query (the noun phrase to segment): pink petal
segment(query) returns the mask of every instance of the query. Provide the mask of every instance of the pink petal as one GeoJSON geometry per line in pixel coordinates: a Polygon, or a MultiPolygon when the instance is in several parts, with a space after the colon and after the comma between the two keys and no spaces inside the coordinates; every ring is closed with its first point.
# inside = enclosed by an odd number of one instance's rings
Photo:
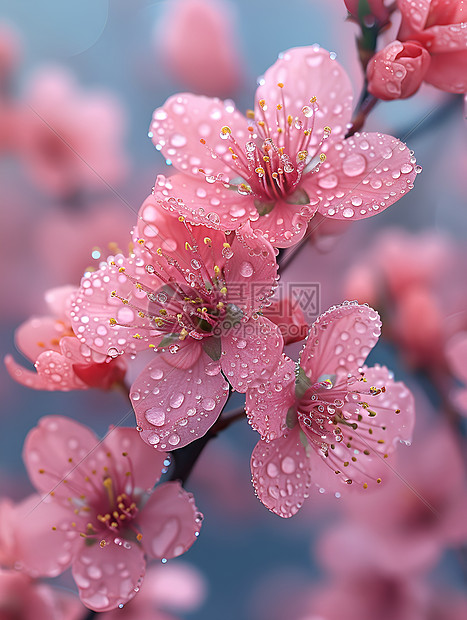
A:
{"type": "Polygon", "coordinates": [[[81,600],[89,608],[99,612],[110,610],[130,601],[136,594],[144,576],[146,563],[143,551],[137,543],[131,543],[117,539],[119,542],[110,541],[102,547],[96,542],[92,547],[83,545],[81,551],[74,560],[72,568],[72,573],[79,590],[81,600]]]}
{"type": "Polygon", "coordinates": [[[316,212],[319,200],[316,193],[312,189],[308,188],[310,191],[309,199],[311,203],[301,206],[283,201],[276,201],[272,210],[256,219],[251,222],[252,227],[262,233],[268,241],[276,247],[284,248],[298,243],[303,237],[307,231],[307,224],[316,212]]]}
{"type": "Polygon", "coordinates": [[[298,425],[286,435],[269,443],[261,439],[256,445],[252,454],[251,461],[252,481],[257,495],[261,502],[274,513],[284,518],[288,518],[296,514],[308,496],[308,489],[311,483],[308,461],[304,448],[300,440],[300,431],[298,425]]]}
{"type": "Polygon", "coordinates": [[[236,110],[231,100],[224,102],[219,99],[193,95],[187,92],[169,97],[163,107],[155,110],[150,128],[153,143],[165,157],[170,159],[176,169],[187,174],[198,175],[201,180],[205,176],[198,172],[201,167],[207,175],[224,173],[223,181],[237,176],[227,163],[232,161],[228,149],[230,142],[219,137],[222,126],[229,126],[238,143],[243,144],[248,138],[247,126],[248,122],[244,116],[236,110]],[[201,144],[200,139],[205,140],[206,144],[201,144]]]}
{"type": "Polygon", "coordinates": [[[427,48],[432,55],[436,54],[449,53],[459,51],[466,51],[467,47],[467,37],[466,28],[459,23],[455,24],[444,25],[435,25],[425,30],[420,39],[424,41],[429,41],[427,48]]]}
{"type": "MultiPolygon", "coordinates": [[[[0,588],[1,616],[2,620],[58,620],[56,605],[56,600],[47,586],[40,586],[32,580],[27,575],[12,571],[5,571],[0,568],[0,588]]],[[[72,618],[67,616],[67,620],[78,620],[78,617],[72,618]]]]}
{"type": "Polygon", "coordinates": [[[262,315],[232,327],[222,338],[222,355],[221,359],[222,369],[228,380],[236,391],[243,393],[250,387],[254,387],[269,377],[277,366],[282,356],[283,344],[282,336],[277,326],[262,315]]]}
{"type": "Polygon", "coordinates": [[[246,411],[249,422],[253,429],[259,432],[262,439],[272,441],[283,435],[286,430],[286,419],[288,410],[295,402],[295,365],[293,361],[283,354],[278,366],[268,381],[257,388],[252,388],[246,391],[246,411]]]}
{"type": "Polygon", "coordinates": [[[102,456],[102,448],[98,448],[98,439],[90,429],[71,419],[59,416],[47,416],[40,419],[38,425],[29,432],[24,443],[23,457],[30,480],[39,491],[46,493],[53,492],[56,498],[69,498],[71,487],[75,493],[79,488],[88,497],[95,497],[99,495],[93,484],[86,482],[85,478],[91,470],[95,469],[97,464],[97,458],[102,456]],[[66,478],[68,483],[62,483],[66,478]]]}
{"type": "Polygon", "coordinates": [[[432,56],[430,66],[425,77],[425,81],[440,89],[448,92],[463,93],[467,91],[467,51],[463,51],[449,52],[432,56]]]}
{"type": "Polygon", "coordinates": [[[381,323],[378,313],[370,307],[363,305],[359,305],[353,302],[332,307],[315,321],[310,330],[306,344],[301,354],[300,364],[312,382],[317,382],[322,375],[337,375],[337,380],[344,378],[349,374],[358,375],[358,370],[363,364],[370,351],[375,345],[380,335],[381,323]]]}
{"type": "Polygon", "coordinates": [[[72,370],[76,377],[88,387],[94,387],[102,389],[109,389],[116,383],[122,382],[126,372],[126,363],[124,359],[120,358],[114,359],[106,355],[93,350],[74,337],[63,337],[60,343],[63,354],[72,364],[72,370]]]}
{"type": "Polygon", "coordinates": [[[397,0],[397,4],[399,9],[402,14],[403,23],[401,28],[407,29],[409,31],[420,31],[424,28],[430,9],[431,0],[418,0],[417,4],[415,7],[412,0],[397,0]]]}
{"type": "MultiPolygon", "coordinates": [[[[225,261],[222,255],[223,244],[226,240],[226,235],[215,228],[198,225],[192,225],[187,222],[181,222],[177,216],[177,211],[171,212],[164,208],[155,195],[149,195],[140,208],[137,226],[133,238],[135,245],[135,253],[147,263],[158,266],[166,278],[170,276],[176,281],[186,283],[179,270],[167,262],[165,256],[169,256],[174,259],[185,269],[193,270],[192,259],[200,259],[211,273],[215,263],[221,268],[225,261]],[[154,257],[154,253],[159,247],[163,253],[165,258],[154,257]],[[204,241],[207,236],[210,240],[209,244],[204,241]],[[137,243],[143,238],[144,244],[137,243]],[[194,253],[193,246],[197,248],[194,253]]],[[[187,178],[191,183],[194,181],[183,175],[176,175],[167,179],[160,175],[157,182],[162,178],[166,184],[175,179],[187,178]]],[[[210,221],[209,226],[215,225],[210,221]]]]}
{"type": "Polygon", "coordinates": [[[265,72],[264,81],[256,91],[255,101],[256,119],[260,120],[263,116],[258,101],[264,99],[267,106],[265,117],[272,132],[277,132],[276,106],[282,104],[282,94],[285,101],[285,114],[301,118],[303,106],[308,106],[312,97],[316,96],[319,111],[316,117],[311,145],[316,147],[323,136],[324,126],[330,126],[332,130],[331,139],[345,137],[346,125],[350,120],[353,100],[351,83],[346,73],[339,63],[331,58],[329,52],[316,46],[290,48],[265,72]],[[283,88],[278,88],[278,83],[283,83],[283,88]]]}
{"type": "Polygon", "coordinates": [[[71,299],[78,289],[76,286],[67,285],[50,289],[45,294],[45,300],[49,308],[51,314],[59,319],[68,322],[69,313],[71,306],[71,299]]]}
{"type": "Polygon", "coordinates": [[[54,391],[66,391],[78,389],[86,389],[86,385],[76,376],[72,368],[72,364],[61,355],[53,351],[46,351],[41,354],[36,363],[36,372],[27,369],[18,364],[9,354],[5,359],[5,365],[10,375],[19,383],[32,389],[54,391]]]}
{"type": "Polygon", "coordinates": [[[138,519],[138,523],[141,529],[143,537],[141,542],[147,554],[152,557],[169,559],[181,555],[189,549],[196,539],[200,529],[203,516],[197,509],[192,495],[186,492],[181,486],[179,482],[168,482],[157,487],[145,505],[138,519]]]}
{"type": "Polygon", "coordinates": [[[217,364],[214,368],[211,358],[203,351],[191,368],[179,368],[168,363],[165,356],[159,356],[145,368],[131,387],[130,396],[135,412],[138,425],[143,429],[141,436],[144,441],[160,450],[171,450],[182,447],[204,435],[216,421],[228,397],[228,386],[217,364]]]}
{"type": "Polygon", "coordinates": [[[127,471],[131,471],[135,487],[145,490],[149,490],[159,481],[166,456],[163,452],[157,451],[142,443],[138,432],[132,428],[123,428],[115,427],[110,429],[104,440],[105,446],[114,456],[113,467],[118,473],[123,481],[127,471]]]}
{"type": "Polygon", "coordinates": [[[417,169],[412,162],[412,157],[407,147],[397,139],[387,135],[376,133],[358,133],[340,143],[331,145],[327,153],[327,158],[318,173],[309,175],[303,181],[304,191],[315,191],[322,199],[318,208],[322,215],[335,219],[354,220],[367,218],[386,209],[412,188],[417,169]]]}
{"type": "Polygon", "coordinates": [[[148,348],[148,343],[155,341],[151,334],[156,334],[154,325],[148,318],[139,316],[138,312],[147,310],[149,303],[144,287],[138,290],[132,280],[140,281],[153,291],[161,287],[161,280],[147,273],[144,267],[144,263],[137,258],[126,258],[120,255],[108,259],[108,263],[102,263],[99,270],[82,279],[80,290],[73,302],[73,308],[70,314],[73,328],[79,340],[99,352],[115,357],[124,352],[133,352],[148,348]],[[120,299],[111,295],[114,290],[119,296],[128,300],[128,304],[124,304],[120,299]],[[114,319],[118,322],[112,326],[109,319],[114,319]],[[139,334],[142,338],[135,338],[135,334],[139,334]]]}
{"type": "Polygon", "coordinates": [[[221,183],[209,184],[200,174],[196,178],[183,174],[176,174],[167,178],[159,174],[155,184],[154,197],[163,208],[184,216],[191,222],[208,226],[215,226],[222,230],[233,230],[249,219],[258,219],[258,213],[254,205],[254,201],[249,197],[240,195],[235,189],[228,189],[221,183]]]}
{"type": "Polygon", "coordinates": [[[48,350],[60,352],[59,340],[68,332],[64,323],[52,317],[35,317],[23,323],[16,331],[15,336],[16,345],[23,354],[32,361],[35,362],[41,353],[48,350]]]}
{"type": "Polygon", "coordinates": [[[49,497],[43,499],[38,495],[32,495],[18,505],[15,511],[17,520],[15,530],[17,561],[31,576],[55,577],[65,571],[71,563],[75,550],[84,543],[78,532],[85,530],[80,530],[80,520],[69,507],[64,507],[49,497]],[[71,526],[72,521],[76,523],[76,527],[71,526]]]}
{"type": "Polygon", "coordinates": [[[226,264],[224,271],[227,289],[227,298],[229,303],[233,303],[248,315],[252,312],[259,309],[272,294],[276,285],[276,280],[278,268],[275,251],[271,245],[247,223],[237,230],[235,238],[231,245],[233,256],[226,264]]]}
{"type": "Polygon", "coordinates": [[[171,75],[191,90],[208,95],[230,95],[238,89],[242,80],[242,69],[233,29],[235,18],[227,4],[203,0],[184,0],[167,4],[168,11],[158,29],[158,46],[168,66],[171,75]]]}

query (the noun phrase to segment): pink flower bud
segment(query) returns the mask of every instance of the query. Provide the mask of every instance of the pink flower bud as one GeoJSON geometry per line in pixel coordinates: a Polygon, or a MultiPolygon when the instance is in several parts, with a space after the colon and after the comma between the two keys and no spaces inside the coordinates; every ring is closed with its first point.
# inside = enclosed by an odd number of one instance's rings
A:
{"type": "Polygon", "coordinates": [[[374,96],[384,100],[390,100],[410,97],[417,91],[423,80],[430,64],[430,55],[420,44],[412,41],[402,43],[395,40],[373,56],[367,67],[368,90],[374,96]]]}
{"type": "Polygon", "coordinates": [[[343,0],[350,14],[354,17],[358,19],[359,15],[359,5],[362,4],[362,8],[364,11],[366,7],[368,11],[362,14],[372,15],[381,23],[385,22],[389,17],[390,13],[383,0],[343,0]]]}

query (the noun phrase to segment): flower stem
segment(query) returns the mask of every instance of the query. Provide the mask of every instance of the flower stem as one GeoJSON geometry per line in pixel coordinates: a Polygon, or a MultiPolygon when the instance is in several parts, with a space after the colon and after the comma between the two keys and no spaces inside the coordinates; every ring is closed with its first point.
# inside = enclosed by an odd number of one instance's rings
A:
{"type": "Polygon", "coordinates": [[[180,449],[172,452],[172,457],[174,458],[175,466],[170,476],[169,480],[177,480],[184,484],[191,473],[200,455],[209,441],[218,435],[218,433],[224,430],[237,420],[245,417],[244,407],[239,407],[231,412],[228,417],[220,417],[207,433],[202,437],[180,449]]]}

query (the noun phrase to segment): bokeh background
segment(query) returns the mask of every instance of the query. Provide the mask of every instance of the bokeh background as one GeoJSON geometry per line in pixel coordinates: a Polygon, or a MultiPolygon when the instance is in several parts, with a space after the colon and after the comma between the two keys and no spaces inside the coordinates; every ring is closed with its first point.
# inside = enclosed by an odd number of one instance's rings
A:
{"type": "MultiPolygon", "coordinates": [[[[79,283],[81,274],[117,245],[125,250],[138,208],[167,164],[146,135],[153,110],[173,93],[190,89],[233,98],[241,111],[252,107],[257,79],[285,48],[316,43],[335,53],[353,80],[356,98],[363,82],[355,46],[356,26],[347,21],[343,0],[235,0],[212,3],[221,14],[204,73],[190,66],[194,48],[207,45],[203,23],[193,22],[190,38],[176,32],[176,9],[184,1],[106,0],[19,2],[0,0],[0,236],[1,312],[0,333],[2,353],[21,359],[14,342],[14,328],[31,316],[45,314],[44,291],[54,286],[79,283]],[[212,60],[217,44],[220,74],[212,60]]],[[[449,335],[466,329],[467,287],[464,252],[467,229],[467,139],[461,99],[424,86],[416,96],[406,101],[379,104],[364,129],[389,133],[407,142],[423,169],[410,193],[378,217],[353,225],[336,240],[331,233],[307,244],[283,272],[284,281],[319,283],[321,311],[353,294],[375,296],[360,300],[379,303],[391,326],[369,359],[386,364],[415,391],[418,415],[413,447],[401,446],[404,478],[413,488],[398,480],[416,506],[430,486],[444,488],[451,476],[460,478],[449,502],[463,501],[466,494],[462,458],[443,470],[443,461],[465,441],[461,423],[445,449],[423,448],[426,435],[442,436],[443,400],[419,357],[442,355],[443,348],[424,346],[438,336],[438,325],[455,324],[449,335]],[[415,265],[420,265],[428,294],[406,303],[386,284],[385,273],[394,267],[400,280],[415,265]],[[410,336],[433,309],[431,300],[439,313],[415,338],[410,336]],[[380,235],[396,227],[404,230],[385,241],[380,235]],[[377,295],[386,286],[385,304],[377,295]],[[427,466],[415,472],[414,460],[427,466]]],[[[318,620],[315,603],[326,588],[349,610],[353,596],[369,596],[355,581],[343,595],[342,578],[327,556],[331,555],[356,576],[351,546],[378,548],[368,533],[361,546],[356,528],[378,519],[378,497],[360,506],[314,491],[302,512],[291,520],[281,520],[257,502],[250,482],[249,457],[257,438],[244,419],[208,445],[187,485],[206,516],[200,538],[183,560],[198,568],[208,585],[204,604],[178,616],[198,620],[318,620]],[[321,548],[330,535],[342,532],[343,540],[330,541],[326,551],[321,548]]],[[[45,414],[70,415],[103,434],[110,424],[134,425],[133,415],[120,394],[94,391],[63,393],[34,392],[15,383],[0,366],[1,407],[0,458],[0,494],[18,501],[31,491],[21,458],[22,444],[29,429],[45,414]]],[[[465,618],[464,532],[453,544],[448,534],[441,536],[435,559],[427,553],[410,573],[402,550],[398,570],[372,560],[364,568],[370,591],[382,588],[373,619],[465,618]],[[393,605],[401,584],[416,581],[424,612],[395,616],[393,605]],[[371,585],[379,570],[390,574],[384,587],[371,585]]],[[[420,531],[425,518],[439,524],[439,515],[420,517],[420,531]]],[[[61,586],[74,589],[73,581],[65,575],[61,586]]]]}

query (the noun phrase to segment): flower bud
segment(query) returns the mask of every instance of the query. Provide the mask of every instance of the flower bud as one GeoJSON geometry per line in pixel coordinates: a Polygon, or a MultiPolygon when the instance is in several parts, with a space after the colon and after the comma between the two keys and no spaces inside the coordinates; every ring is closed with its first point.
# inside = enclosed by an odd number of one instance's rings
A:
{"type": "Polygon", "coordinates": [[[368,65],[367,69],[368,89],[371,94],[380,99],[389,100],[411,97],[418,89],[427,73],[430,62],[430,55],[419,43],[410,41],[403,43],[395,40],[373,56],[368,65]]]}
{"type": "Polygon", "coordinates": [[[372,16],[381,23],[383,23],[389,18],[390,12],[385,5],[384,0],[343,0],[349,12],[354,18],[358,19],[364,16],[372,16]]]}

